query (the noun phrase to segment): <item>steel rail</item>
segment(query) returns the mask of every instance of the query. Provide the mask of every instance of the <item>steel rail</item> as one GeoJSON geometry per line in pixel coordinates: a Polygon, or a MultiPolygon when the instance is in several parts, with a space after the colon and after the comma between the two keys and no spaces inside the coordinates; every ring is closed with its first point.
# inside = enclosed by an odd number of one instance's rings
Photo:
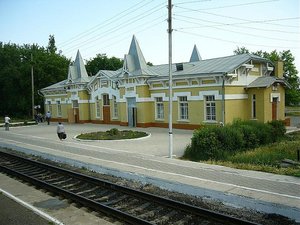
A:
{"type": "MultiPolygon", "coordinates": [[[[18,161],[25,162],[27,166],[31,165],[36,166],[45,170],[68,176],[90,184],[93,184],[101,187],[128,195],[143,199],[150,202],[154,202],[160,205],[187,213],[203,217],[209,220],[221,221],[226,224],[235,224],[256,225],[258,224],[216,212],[177,201],[145,192],[115,184],[111,182],[72,171],[44,163],[36,161],[12,154],[0,151],[0,157],[13,158],[18,161]]],[[[97,211],[98,210],[106,214],[112,215],[115,217],[132,224],[154,224],[150,222],[127,213],[87,198],[64,189],[35,178],[22,172],[14,171],[14,169],[1,164],[0,160],[0,171],[16,176],[44,189],[46,189],[54,193],[65,197],[97,211]]]]}

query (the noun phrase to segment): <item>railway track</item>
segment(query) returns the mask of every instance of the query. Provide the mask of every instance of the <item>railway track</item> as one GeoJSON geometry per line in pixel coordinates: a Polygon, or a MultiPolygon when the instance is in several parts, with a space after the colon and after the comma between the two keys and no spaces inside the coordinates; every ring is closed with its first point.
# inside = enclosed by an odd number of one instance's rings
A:
{"type": "Polygon", "coordinates": [[[103,180],[85,175],[43,163],[0,151],[0,171],[17,177],[36,186],[47,190],[71,200],[95,211],[99,211],[126,223],[131,224],[170,224],[174,225],[195,224],[257,224],[243,220],[184,203],[172,200],[159,196],[122,186],[103,180]]]}

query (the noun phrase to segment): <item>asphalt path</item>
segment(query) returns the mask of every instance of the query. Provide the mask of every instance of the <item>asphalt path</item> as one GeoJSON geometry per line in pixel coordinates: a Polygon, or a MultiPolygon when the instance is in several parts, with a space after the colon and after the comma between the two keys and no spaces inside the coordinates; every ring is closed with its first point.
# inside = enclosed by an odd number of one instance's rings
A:
{"type": "Polygon", "coordinates": [[[48,126],[44,123],[36,126],[20,127],[12,128],[8,131],[0,130],[0,146],[5,147],[13,146],[17,150],[24,150],[28,153],[39,153],[50,159],[57,160],[63,159],[72,164],[102,172],[109,172],[113,175],[119,176],[121,172],[130,178],[137,179],[143,182],[151,182],[161,187],[189,194],[208,196],[233,203],[240,207],[251,207],[270,212],[275,212],[295,218],[300,221],[300,178],[284,176],[259,172],[240,170],[219,166],[180,160],[175,158],[183,154],[185,146],[190,143],[193,131],[181,130],[174,130],[174,142],[173,159],[168,158],[168,129],[158,128],[134,128],[150,133],[149,137],[137,140],[121,141],[79,141],[73,138],[78,134],[110,129],[114,127],[121,129],[129,129],[125,127],[90,124],[64,124],[68,137],[65,141],[60,141],[56,134],[56,123],[52,123],[48,126]],[[238,198],[233,196],[243,197],[238,198]]]}

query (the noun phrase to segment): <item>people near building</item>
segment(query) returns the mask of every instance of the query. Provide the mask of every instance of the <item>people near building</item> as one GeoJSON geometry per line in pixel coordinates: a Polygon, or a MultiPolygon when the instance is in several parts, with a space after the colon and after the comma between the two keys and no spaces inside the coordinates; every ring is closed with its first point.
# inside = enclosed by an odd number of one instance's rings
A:
{"type": "Polygon", "coordinates": [[[46,116],[46,120],[48,125],[50,124],[51,116],[51,115],[50,111],[48,111],[45,116],[46,116]]]}
{"type": "Polygon", "coordinates": [[[44,122],[44,119],[42,114],[40,113],[38,113],[38,118],[39,122],[44,122]]]}
{"type": "Polygon", "coordinates": [[[60,121],[57,126],[57,134],[59,139],[62,140],[64,139],[65,134],[65,130],[64,126],[60,121]]]}
{"type": "Polygon", "coordinates": [[[4,119],[5,125],[5,130],[8,131],[9,129],[10,119],[11,118],[6,115],[4,119]]]}
{"type": "Polygon", "coordinates": [[[40,115],[36,114],[34,116],[36,123],[39,123],[39,116],[40,115]]]}
{"type": "MultiPolygon", "coordinates": [[[[174,79],[173,102],[178,106],[173,108],[174,120],[174,127],[186,129],[197,129],[203,124],[218,124],[222,126],[239,118],[243,120],[256,120],[262,122],[266,122],[274,120],[285,120],[284,110],[285,102],[285,89],[290,86],[283,78],[283,61],[274,63],[265,58],[250,54],[241,54],[208,59],[203,59],[195,45],[189,62],[172,64],[174,79]]],[[[123,66],[116,70],[100,70],[93,76],[88,75],[81,55],[78,50],[74,63],[70,64],[66,79],[50,86],[44,88],[40,91],[44,96],[47,109],[57,109],[53,119],[71,122],[91,122],[108,124],[112,123],[122,125],[146,127],[150,126],[159,127],[167,127],[169,122],[166,111],[166,107],[169,101],[167,95],[168,80],[165,73],[170,65],[148,65],[145,59],[135,36],[133,36],[128,53],[124,55],[123,66]],[[50,100],[55,92],[55,102],[50,100]]]]}

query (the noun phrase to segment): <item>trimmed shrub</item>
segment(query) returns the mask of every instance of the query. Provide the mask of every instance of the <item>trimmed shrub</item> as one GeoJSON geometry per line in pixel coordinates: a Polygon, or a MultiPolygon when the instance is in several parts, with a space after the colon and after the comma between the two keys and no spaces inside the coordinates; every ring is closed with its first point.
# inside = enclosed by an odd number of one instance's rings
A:
{"type": "Polygon", "coordinates": [[[113,128],[111,129],[107,131],[106,130],[107,134],[108,134],[112,136],[120,135],[119,134],[119,130],[117,128],[113,128]]]}
{"type": "Polygon", "coordinates": [[[216,126],[206,126],[194,131],[193,136],[191,140],[191,144],[186,147],[183,157],[196,161],[203,160],[220,160],[233,155],[238,152],[244,151],[248,149],[251,149],[280,140],[286,132],[284,124],[282,121],[273,121],[266,124],[255,121],[245,121],[237,120],[230,124],[222,127],[216,126]]]}
{"type": "Polygon", "coordinates": [[[221,148],[222,146],[222,151],[227,151],[230,153],[232,153],[238,150],[239,149],[243,146],[244,146],[244,133],[237,129],[233,129],[232,126],[226,126],[222,127],[217,127],[215,133],[216,131],[217,138],[220,143],[221,148]]]}
{"type": "Polygon", "coordinates": [[[217,128],[213,126],[207,126],[194,132],[191,142],[191,146],[190,150],[189,155],[192,156],[193,160],[197,160],[197,161],[202,159],[206,160],[208,159],[215,158],[218,154],[218,152],[221,148],[221,144],[217,138],[216,131],[217,128]]]}

